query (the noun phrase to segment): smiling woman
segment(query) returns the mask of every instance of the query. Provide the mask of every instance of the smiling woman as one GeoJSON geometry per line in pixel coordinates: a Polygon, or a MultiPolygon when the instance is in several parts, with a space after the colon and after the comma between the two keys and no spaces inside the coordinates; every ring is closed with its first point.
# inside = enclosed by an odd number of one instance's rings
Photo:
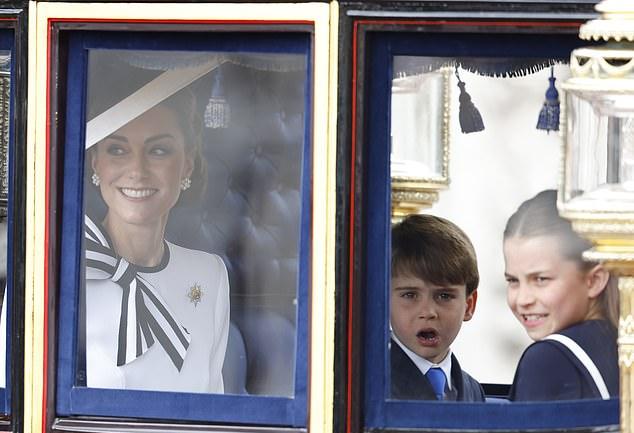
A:
{"type": "Polygon", "coordinates": [[[85,172],[104,208],[100,216],[88,205],[86,211],[85,350],[86,386],[103,388],[224,393],[222,370],[229,330],[229,286],[226,267],[218,255],[181,247],[165,240],[165,232],[170,212],[177,202],[200,194],[205,184],[205,166],[201,160],[200,141],[201,116],[197,114],[196,98],[191,90],[169,82],[164,86],[154,85],[163,75],[127,65],[126,71],[149,77],[139,88],[146,93],[141,106],[129,89],[113,89],[102,85],[103,75],[89,76],[89,104],[104,105],[103,94],[124,93],[122,98],[89,121],[87,131],[91,131],[91,122],[96,121],[103,125],[122,124],[117,130],[100,129],[100,135],[87,134],[87,163],[91,167],[85,172]],[[117,121],[108,122],[109,115],[117,121]]]}
{"type": "Polygon", "coordinates": [[[101,194],[108,207],[108,212],[103,222],[114,243],[115,250],[133,264],[156,267],[162,256],[163,234],[169,212],[179,198],[181,186],[185,186],[189,181],[193,168],[193,159],[191,153],[185,146],[183,135],[177,122],[176,113],[167,107],[160,105],[143,114],[97,144],[91,154],[95,183],[99,185],[101,194]],[[135,228],[139,225],[144,227],[143,232],[135,228]],[[142,237],[133,240],[129,235],[142,237]],[[148,251],[157,253],[152,255],[148,251]]]}

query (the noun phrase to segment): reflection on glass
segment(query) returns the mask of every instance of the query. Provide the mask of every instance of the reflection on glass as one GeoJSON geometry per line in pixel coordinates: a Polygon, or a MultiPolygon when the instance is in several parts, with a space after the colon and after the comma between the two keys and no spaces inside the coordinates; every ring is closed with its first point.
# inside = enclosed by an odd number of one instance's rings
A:
{"type": "Polygon", "coordinates": [[[0,388],[4,388],[6,384],[6,345],[7,337],[6,333],[7,319],[7,261],[8,248],[7,241],[7,215],[9,183],[8,173],[9,153],[10,108],[10,65],[11,57],[9,51],[0,51],[0,294],[0,302],[2,306],[0,314],[0,388]]]}
{"type": "MultiPolygon", "coordinates": [[[[419,156],[411,159],[426,160],[439,148],[434,132],[439,121],[405,122],[400,120],[412,118],[412,107],[436,106],[435,116],[440,116],[438,102],[405,100],[400,93],[406,80],[411,83],[429,83],[442,67],[450,67],[448,88],[451,94],[445,125],[451,149],[446,177],[451,180],[450,187],[439,195],[439,201],[423,212],[445,218],[461,228],[474,245],[477,256],[480,279],[477,307],[472,320],[464,324],[450,346],[462,368],[480,383],[505,385],[495,390],[505,392],[512,381],[519,358],[531,341],[508,307],[502,250],[502,235],[506,221],[522,201],[542,190],[557,188],[561,162],[561,137],[556,133],[548,133],[535,128],[549,82],[550,68],[540,68],[551,63],[543,59],[493,59],[477,58],[459,59],[424,57],[394,57],[391,137],[421,137],[419,156]],[[483,131],[463,135],[459,123],[459,94],[456,77],[453,71],[456,65],[461,80],[465,83],[472,101],[482,116],[485,126],[483,131]]],[[[554,71],[557,86],[569,76],[568,66],[555,64],[554,71]]],[[[433,98],[434,91],[416,88],[410,98],[433,98]]],[[[399,179],[393,179],[393,188],[399,179]]]]}
{"type": "Polygon", "coordinates": [[[611,141],[619,148],[617,143],[621,143],[622,154],[620,157],[620,164],[617,165],[619,175],[617,179],[610,179],[610,182],[614,183],[622,181],[626,190],[634,191],[634,118],[617,118],[613,119],[614,123],[614,133],[616,136],[611,141]]]}
{"type": "Polygon", "coordinates": [[[595,101],[573,92],[568,92],[567,100],[570,121],[567,128],[566,140],[569,151],[566,157],[566,184],[565,199],[573,208],[578,205],[600,208],[608,201],[610,206],[617,206],[621,211],[634,212],[634,117],[630,116],[633,109],[630,101],[621,100],[617,94],[614,98],[607,97],[607,101],[595,101]]]}
{"type": "Polygon", "coordinates": [[[580,144],[571,148],[571,154],[567,157],[566,166],[566,175],[570,181],[565,183],[571,186],[571,190],[567,192],[568,199],[574,197],[581,191],[589,191],[606,182],[608,172],[608,164],[611,168],[610,173],[615,174],[614,170],[616,161],[609,161],[607,152],[608,148],[607,136],[608,120],[605,116],[598,116],[589,101],[577,97],[571,93],[567,93],[566,108],[572,116],[573,120],[567,124],[567,131],[568,143],[575,142],[580,144]]]}
{"type": "Polygon", "coordinates": [[[77,383],[88,387],[189,392],[293,395],[294,382],[296,303],[298,279],[301,179],[304,138],[306,67],[304,56],[273,54],[92,50],[89,56],[85,167],[86,257],[86,279],[81,304],[77,383]]]}
{"type": "Polygon", "coordinates": [[[392,220],[397,221],[407,214],[414,213],[431,206],[438,198],[438,191],[447,187],[448,181],[449,132],[448,128],[449,104],[449,72],[447,68],[440,67],[422,74],[408,74],[409,70],[416,65],[416,70],[421,67],[427,69],[431,68],[430,64],[436,65],[435,59],[405,56],[395,56],[394,61],[394,77],[392,82],[391,113],[391,158],[390,162],[392,183],[392,220]]]}
{"type": "MultiPolygon", "coordinates": [[[[392,100],[391,133],[392,137],[391,160],[392,177],[410,177],[426,179],[441,179],[446,176],[445,158],[446,134],[446,109],[445,105],[447,72],[440,69],[425,74],[397,77],[392,81],[392,100]]],[[[399,70],[399,63],[409,58],[402,56],[395,56],[395,70],[399,70]]]]}

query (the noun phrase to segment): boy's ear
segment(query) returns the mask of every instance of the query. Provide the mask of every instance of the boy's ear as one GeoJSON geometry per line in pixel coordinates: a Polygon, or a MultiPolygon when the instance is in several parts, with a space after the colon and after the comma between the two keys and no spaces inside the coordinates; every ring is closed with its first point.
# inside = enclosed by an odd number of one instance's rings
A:
{"type": "Polygon", "coordinates": [[[588,297],[591,299],[597,298],[605,289],[609,280],[610,276],[609,271],[604,268],[602,264],[598,264],[589,271],[586,276],[586,280],[588,289],[588,297]]]}
{"type": "Polygon", "coordinates": [[[475,311],[477,300],[477,294],[478,296],[477,289],[467,296],[466,300],[467,308],[466,308],[464,316],[463,321],[467,321],[471,319],[472,318],[475,311]]]}

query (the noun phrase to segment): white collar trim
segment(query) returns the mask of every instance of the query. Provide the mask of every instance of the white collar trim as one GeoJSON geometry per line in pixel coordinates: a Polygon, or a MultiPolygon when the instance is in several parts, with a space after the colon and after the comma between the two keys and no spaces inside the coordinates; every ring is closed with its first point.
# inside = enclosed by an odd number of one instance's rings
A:
{"type": "Polygon", "coordinates": [[[450,391],[452,388],[451,378],[452,356],[451,348],[449,348],[447,355],[439,364],[435,364],[417,354],[405,346],[398,338],[393,332],[391,337],[401,348],[421,372],[424,376],[430,368],[439,367],[444,372],[447,379],[447,385],[450,391]]]}

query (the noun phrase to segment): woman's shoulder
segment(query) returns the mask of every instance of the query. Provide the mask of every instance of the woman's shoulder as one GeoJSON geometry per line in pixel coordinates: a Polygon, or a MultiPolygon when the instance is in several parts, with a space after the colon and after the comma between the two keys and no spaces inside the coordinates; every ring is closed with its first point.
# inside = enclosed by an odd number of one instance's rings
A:
{"type": "Polygon", "coordinates": [[[225,269],[225,265],[223,260],[219,255],[200,250],[192,249],[180,246],[176,244],[166,241],[170,251],[170,261],[181,261],[185,260],[192,264],[201,262],[209,266],[210,262],[214,265],[225,269]]]}

